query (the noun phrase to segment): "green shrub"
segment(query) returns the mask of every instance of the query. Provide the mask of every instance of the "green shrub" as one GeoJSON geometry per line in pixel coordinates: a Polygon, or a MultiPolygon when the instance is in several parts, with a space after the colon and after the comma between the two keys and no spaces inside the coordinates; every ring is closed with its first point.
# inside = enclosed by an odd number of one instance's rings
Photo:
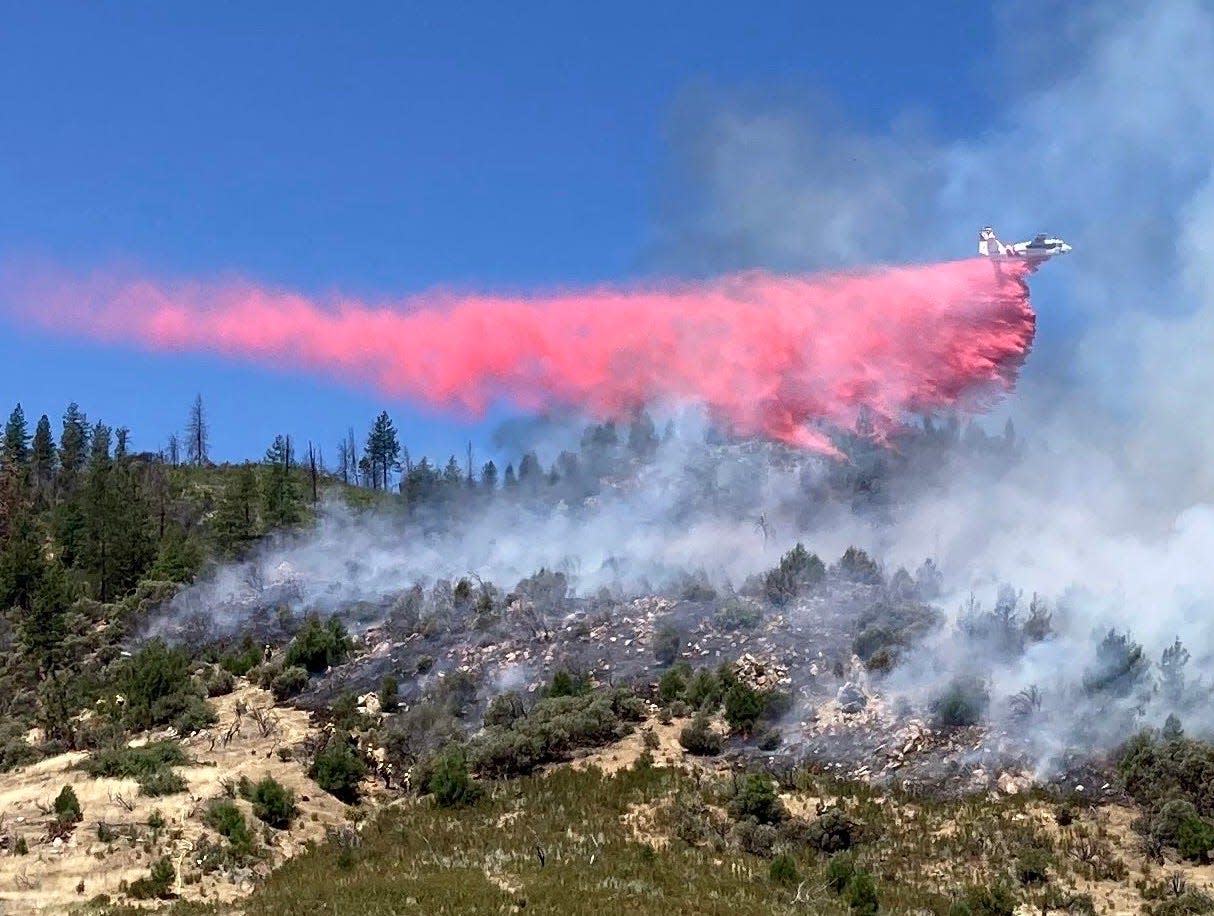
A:
{"type": "Polygon", "coordinates": [[[751,817],[763,824],[775,824],[787,817],[787,812],[777,794],[771,778],[760,774],[748,774],[728,804],[729,813],[736,819],[751,817]]]}
{"type": "Polygon", "coordinates": [[[271,682],[270,689],[275,699],[281,702],[297,695],[305,689],[309,680],[307,671],[302,666],[289,666],[277,674],[271,682]]]}
{"type": "Polygon", "coordinates": [[[208,697],[212,698],[231,694],[235,687],[235,679],[232,673],[221,667],[217,667],[210,672],[204,684],[208,697]]]}
{"type": "Polygon", "coordinates": [[[1128,741],[1120,754],[1117,766],[1129,792],[1139,803],[1148,808],[1162,808],[1168,801],[1180,799],[1190,802],[1199,814],[1206,817],[1214,817],[1214,746],[1194,739],[1184,738],[1173,741],[1156,741],[1150,733],[1141,733],[1128,741]]]}
{"type": "Polygon", "coordinates": [[[721,753],[723,749],[723,738],[710,728],[708,716],[702,712],[695,716],[691,722],[681,730],[679,737],[680,744],[691,754],[699,756],[714,756],[721,753]]]}
{"type": "Polygon", "coordinates": [[[1147,911],[1153,916],[1193,916],[1214,912],[1214,899],[1202,892],[1188,887],[1178,895],[1168,898],[1147,911]]]}
{"type": "Polygon", "coordinates": [[[214,830],[228,840],[229,848],[232,855],[238,858],[248,856],[253,851],[254,837],[241,810],[234,802],[222,798],[211,800],[203,818],[204,824],[214,830]]]}
{"type": "Polygon", "coordinates": [[[753,630],[762,621],[762,610],[757,606],[739,599],[734,599],[727,602],[720,607],[714,616],[714,622],[717,628],[726,631],[734,631],[753,630]]]}
{"type": "Polygon", "coordinates": [[[171,889],[176,878],[176,871],[168,857],[162,857],[152,865],[149,876],[132,882],[128,890],[129,896],[135,899],[166,899],[171,896],[171,889]]]}
{"type": "Polygon", "coordinates": [[[250,671],[263,662],[264,650],[253,643],[252,639],[246,637],[240,648],[223,656],[220,662],[221,667],[232,674],[241,677],[248,675],[250,671]]]}
{"type": "Polygon", "coordinates": [[[690,666],[684,662],[680,662],[666,669],[659,680],[657,690],[659,699],[664,703],[669,703],[681,698],[686,688],[688,678],[691,673],[690,666]]]}
{"type": "Polygon", "coordinates": [[[271,776],[267,775],[255,784],[243,779],[240,787],[241,795],[251,803],[254,816],[274,829],[287,829],[298,812],[294,792],[281,784],[271,776]]]}
{"type": "Polygon", "coordinates": [[[78,823],[83,817],[80,803],[72,787],[65,785],[54,801],[53,810],[61,824],[71,824],[78,823]]]}
{"type": "Polygon", "coordinates": [[[188,758],[180,745],[172,741],[160,741],[136,747],[114,747],[98,750],[79,764],[79,768],[94,778],[104,777],[113,778],[140,778],[157,771],[188,764],[188,758]]]}
{"type": "Polygon", "coordinates": [[[725,695],[725,719],[733,731],[745,734],[749,734],[766,709],[766,702],[764,696],[746,684],[736,682],[725,695]]]}
{"type": "Polygon", "coordinates": [[[137,778],[140,795],[150,797],[158,797],[176,794],[186,791],[188,787],[186,780],[172,769],[165,768],[141,774],[137,778]]]}
{"type": "Polygon", "coordinates": [[[115,689],[122,697],[122,722],[129,729],[143,730],[170,723],[183,735],[213,724],[216,719],[214,712],[205,702],[202,689],[191,675],[189,657],[180,647],[169,648],[161,639],[154,639],[120,665],[115,678],[115,689]]]}
{"type": "Polygon", "coordinates": [[[344,802],[352,804],[359,799],[359,785],[366,773],[366,767],[364,761],[350,749],[348,745],[340,741],[331,741],[316,756],[309,771],[310,777],[314,779],[321,789],[333,795],[344,802]]]}
{"type": "Polygon", "coordinates": [[[470,745],[469,758],[473,770],[484,776],[501,777],[527,774],[542,765],[567,758],[575,749],[602,746],[618,739],[632,731],[632,723],[642,721],[647,713],[644,704],[627,689],[619,688],[574,696],[547,697],[537,702],[529,714],[515,720],[507,727],[489,728],[470,745]]]}
{"type": "Polygon", "coordinates": [[[875,882],[870,873],[864,870],[858,870],[847,887],[846,897],[851,913],[857,916],[874,916],[879,910],[879,900],[875,882]]]}
{"type": "Polygon", "coordinates": [[[1017,902],[1015,896],[1007,886],[1001,882],[989,885],[971,885],[966,888],[963,897],[964,904],[970,916],[1015,916],[1017,902]]]}
{"type": "Polygon", "coordinates": [[[769,874],[770,880],[778,884],[791,885],[797,882],[799,875],[796,863],[792,856],[786,853],[781,853],[774,857],[769,868],[769,874]]]}
{"type": "Polygon", "coordinates": [[[545,693],[546,697],[554,698],[580,696],[590,693],[591,687],[589,677],[583,674],[562,669],[554,674],[551,682],[545,693]]]}
{"type": "Polygon", "coordinates": [[[399,683],[393,675],[383,677],[378,695],[381,710],[386,713],[395,712],[400,706],[399,683]]]}
{"type": "Polygon", "coordinates": [[[722,684],[717,674],[707,669],[700,669],[694,673],[688,682],[684,691],[684,701],[694,709],[713,711],[719,707],[726,689],[722,684]]]}
{"type": "Polygon", "coordinates": [[[806,842],[821,853],[832,853],[850,850],[858,841],[858,825],[836,807],[826,811],[811,824],[806,832],[806,842]]]}
{"type": "Polygon", "coordinates": [[[466,753],[462,747],[454,744],[441,754],[429,779],[428,788],[439,805],[443,807],[454,807],[470,804],[476,800],[480,793],[479,788],[470,777],[466,753]]]}
{"type": "Polygon", "coordinates": [[[941,728],[952,728],[976,725],[981,721],[989,705],[989,693],[984,683],[978,678],[963,676],[952,679],[942,694],[931,703],[934,724],[941,728]]]}
{"type": "Polygon", "coordinates": [[[778,606],[786,605],[802,591],[818,584],[825,576],[825,566],[817,556],[808,552],[799,541],[791,550],[782,557],[777,567],[768,572],[764,578],[764,593],[770,602],[778,606]]]}
{"type": "Polygon", "coordinates": [[[828,887],[837,895],[843,894],[856,872],[855,858],[852,854],[844,852],[833,856],[828,863],[825,876],[828,887]]]}
{"type": "Polygon", "coordinates": [[[429,672],[433,669],[435,662],[434,658],[429,655],[423,655],[418,658],[416,665],[416,671],[420,674],[425,674],[429,672]]]}
{"type": "Polygon", "coordinates": [[[488,705],[484,718],[484,725],[488,728],[508,728],[527,714],[521,699],[515,691],[507,691],[493,698],[488,705]]]}
{"type": "Polygon", "coordinates": [[[1038,846],[1029,846],[1022,849],[1017,855],[1016,868],[1016,875],[1021,884],[1028,885],[1038,885],[1043,884],[1049,879],[1049,868],[1051,864],[1051,857],[1048,851],[1038,846]]]}
{"type": "Polygon", "coordinates": [[[1198,816],[1186,817],[1180,824],[1177,833],[1177,850],[1184,858],[1202,862],[1206,860],[1211,849],[1214,849],[1214,829],[1209,822],[1198,816]]]}
{"type": "Polygon", "coordinates": [[[31,745],[21,736],[11,738],[5,743],[0,758],[0,773],[9,771],[29,764],[41,759],[42,755],[40,751],[31,745]]]}
{"type": "Polygon", "coordinates": [[[653,636],[652,646],[655,658],[661,665],[670,665],[674,663],[682,649],[683,639],[677,630],[669,624],[665,624],[657,628],[653,636]]]}
{"type": "Polygon", "coordinates": [[[180,709],[169,723],[179,735],[186,736],[196,733],[215,724],[217,720],[217,715],[213,707],[199,694],[192,693],[185,696],[180,709]]]}
{"type": "Polygon", "coordinates": [[[343,661],[352,645],[339,618],[331,617],[322,623],[318,615],[310,615],[288,647],[285,663],[287,667],[300,666],[310,673],[321,673],[343,661]]]}
{"type": "Polygon", "coordinates": [[[867,584],[881,584],[883,578],[880,566],[864,550],[854,547],[848,547],[836,565],[835,572],[842,577],[853,582],[867,584]]]}

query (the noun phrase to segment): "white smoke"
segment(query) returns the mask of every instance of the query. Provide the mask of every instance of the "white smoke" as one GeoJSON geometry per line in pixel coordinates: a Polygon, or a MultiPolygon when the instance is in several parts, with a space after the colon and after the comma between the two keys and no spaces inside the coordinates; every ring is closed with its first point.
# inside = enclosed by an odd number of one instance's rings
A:
{"type": "Polygon", "coordinates": [[[892,525],[857,518],[805,519],[793,512],[805,468],[780,466],[769,454],[713,467],[706,483],[732,504],[686,512],[688,467],[701,461],[687,439],[670,441],[635,487],[604,495],[592,515],[571,511],[535,514],[505,502],[453,532],[428,536],[395,520],[327,508],[313,533],[273,548],[182,595],[182,606],[236,607],[256,584],[289,574],[307,604],[331,600],[377,600],[414,582],[474,574],[506,585],[543,567],[569,572],[579,590],[664,585],[691,571],[735,583],[772,564],[798,536],[828,560],[850,543],[874,548],[891,569],[934,556],[946,575],[951,608],[973,591],[990,603],[1000,583],[1047,596],[1067,613],[1057,615],[1058,638],[995,674],[999,692],[1056,680],[1060,669],[1080,670],[1092,657],[1094,631],[1128,627],[1154,657],[1179,634],[1201,664],[1214,656],[1214,555],[1213,362],[1214,342],[1214,104],[1214,8],[1189,0],[1058,6],[1050,35],[1026,33],[1022,20],[1007,24],[1007,44],[987,87],[993,122],[980,137],[946,143],[909,117],[876,136],[847,128],[809,104],[804,110],[698,96],[680,113],[677,168],[688,181],[666,210],[655,256],[664,266],[712,272],[759,265],[785,269],[970,256],[979,225],[994,224],[1006,238],[1047,230],[1073,242],[1075,253],[1048,265],[1032,282],[1041,335],[1021,388],[1005,409],[1027,435],[1024,459],[998,479],[957,466],[947,487],[898,507],[892,525]],[[755,528],[761,516],[778,534],[768,540],[755,528]]]}

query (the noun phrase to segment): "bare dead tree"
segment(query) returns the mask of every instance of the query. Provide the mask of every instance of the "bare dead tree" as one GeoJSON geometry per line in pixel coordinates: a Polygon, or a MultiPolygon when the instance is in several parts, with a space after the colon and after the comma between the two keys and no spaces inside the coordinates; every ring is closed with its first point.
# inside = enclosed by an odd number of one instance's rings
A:
{"type": "Polygon", "coordinates": [[[358,447],[353,428],[349,427],[345,445],[346,457],[348,464],[348,472],[352,480],[348,481],[357,485],[359,482],[359,462],[358,447]]]}
{"type": "Polygon", "coordinates": [[[1174,897],[1179,897],[1183,895],[1187,888],[1187,880],[1183,872],[1177,871],[1173,871],[1168,876],[1168,886],[1170,891],[1174,897]]]}
{"type": "Polygon", "coordinates": [[[317,502],[318,498],[318,461],[317,450],[311,441],[308,442],[308,460],[312,498],[313,503],[317,502]]]}
{"type": "Polygon", "coordinates": [[[197,394],[191,407],[187,424],[187,456],[190,463],[197,465],[202,465],[208,463],[209,428],[205,415],[201,394],[197,394]]]}
{"type": "Polygon", "coordinates": [[[116,803],[129,813],[133,811],[135,806],[133,802],[129,801],[120,794],[111,794],[110,800],[116,803]]]}
{"type": "Polygon", "coordinates": [[[268,737],[278,731],[278,718],[270,712],[270,707],[265,708],[253,707],[248,712],[258,726],[261,737],[268,737]]]}

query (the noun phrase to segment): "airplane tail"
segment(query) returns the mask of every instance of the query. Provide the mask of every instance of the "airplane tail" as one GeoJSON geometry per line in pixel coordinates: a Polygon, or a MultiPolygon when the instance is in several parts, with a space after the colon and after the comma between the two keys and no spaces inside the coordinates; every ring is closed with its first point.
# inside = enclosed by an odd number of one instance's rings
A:
{"type": "Polygon", "coordinates": [[[1004,246],[997,238],[992,227],[985,227],[980,230],[978,242],[978,255],[988,257],[1002,255],[1004,251],[1004,246]]]}

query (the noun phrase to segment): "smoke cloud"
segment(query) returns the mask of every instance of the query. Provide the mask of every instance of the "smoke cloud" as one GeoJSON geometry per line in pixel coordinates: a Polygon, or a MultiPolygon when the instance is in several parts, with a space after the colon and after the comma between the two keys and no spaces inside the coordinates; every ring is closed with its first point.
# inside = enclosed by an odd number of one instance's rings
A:
{"type": "MultiPolygon", "coordinates": [[[[806,489],[827,473],[817,458],[763,446],[751,452],[705,450],[694,423],[684,424],[634,486],[576,514],[501,507],[472,524],[418,539],[405,523],[326,511],[314,533],[279,545],[182,596],[180,606],[204,609],[252,595],[248,582],[290,580],[308,604],[381,598],[412,581],[474,572],[506,583],[544,565],[569,571],[582,591],[621,580],[638,589],[700,568],[733,583],[770,565],[797,537],[828,560],[853,543],[871,550],[892,569],[934,556],[946,580],[940,606],[954,615],[972,593],[990,609],[1001,585],[1046,596],[1055,634],[1011,657],[985,653],[948,625],[922,656],[906,658],[883,687],[910,697],[927,696],[955,673],[979,673],[990,681],[996,707],[1035,684],[1047,697],[1031,736],[1048,755],[1086,739],[1104,746],[1167,711],[1153,698],[1127,697],[1115,716],[1082,692],[1083,673],[1101,664],[1098,647],[1109,626],[1132,630],[1153,660],[1180,635],[1199,671],[1214,661],[1214,464],[1211,460],[1214,326],[1214,105],[1214,10],[1193,0],[1127,1],[1061,8],[1039,35],[1012,11],[1002,60],[990,65],[991,122],[972,138],[939,139],[924,125],[872,135],[820,120],[816,111],[702,95],[680,121],[676,167],[689,173],[691,207],[664,213],[657,259],[667,273],[737,272],[717,282],[521,299],[435,295],[389,307],[308,299],[249,287],[41,278],[23,299],[55,325],[151,347],[202,348],[277,365],[304,363],[338,378],[438,404],[478,411],[499,396],[533,409],[571,405],[594,417],[617,416],[653,399],[696,402],[736,430],[826,451],[825,425],[854,431],[868,411],[887,434],[906,411],[967,403],[1010,388],[1032,341],[1035,321],[1017,277],[994,278],[990,265],[965,262],[867,273],[803,276],[800,271],[866,262],[921,260],[970,246],[976,226],[990,222],[1011,238],[1048,230],[1075,244],[1075,252],[1034,279],[1042,335],[1007,408],[1019,431],[1019,460],[996,466],[958,450],[927,468],[911,465],[880,516],[834,511],[805,515],[806,489]],[[474,367],[443,343],[458,337],[476,345],[474,367]],[[755,533],[760,514],[770,526],[771,542],[755,533]]],[[[1208,698],[1185,712],[1190,730],[1214,730],[1208,698]]]]}
{"type": "Polygon", "coordinates": [[[28,315],[46,325],[159,350],[203,350],[277,366],[298,366],[430,405],[479,413],[499,399],[533,411],[569,407],[595,419],[618,419],[654,403],[702,405],[730,431],[831,453],[829,430],[857,431],[862,417],[879,438],[895,429],[907,413],[976,406],[1011,387],[1033,341],[1035,321],[1021,264],[996,265],[976,260],[821,276],[779,276],[756,271],[713,281],[516,298],[434,293],[382,307],[348,300],[325,304],[297,295],[241,284],[164,283],[97,276],[84,280],[23,275],[10,291],[28,315]]]}

